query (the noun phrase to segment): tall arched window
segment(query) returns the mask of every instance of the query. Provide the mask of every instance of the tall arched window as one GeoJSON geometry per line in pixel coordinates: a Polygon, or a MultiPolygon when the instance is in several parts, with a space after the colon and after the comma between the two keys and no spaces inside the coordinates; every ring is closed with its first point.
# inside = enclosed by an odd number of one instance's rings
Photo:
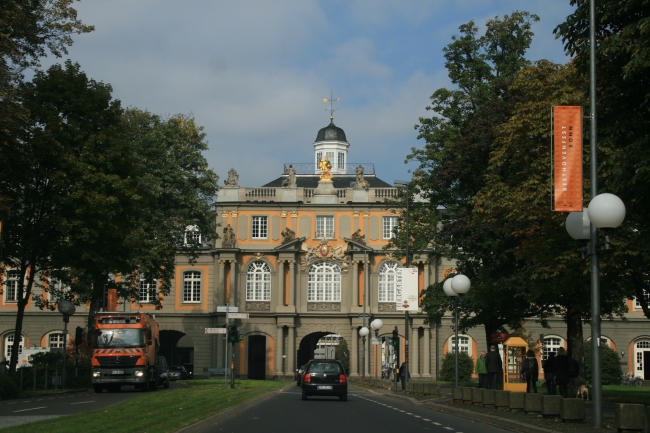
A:
{"type": "MultiPolygon", "coordinates": [[[[14,333],[12,332],[13,333],[9,334],[5,337],[4,344],[4,356],[7,361],[10,359],[12,351],[14,340],[14,333]]],[[[19,345],[19,354],[22,354],[22,350],[24,346],[24,336],[21,336],[20,342],[19,345]]]]}
{"type": "Polygon", "coordinates": [[[308,302],[340,302],[341,298],[341,273],[339,265],[329,262],[320,262],[312,265],[309,269],[308,286],[308,294],[307,298],[308,302]]]}
{"type": "Polygon", "coordinates": [[[396,262],[387,262],[382,265],[379,272],[378,302],[395,302],[395,294],[396,272],[400,265],[396,262]]]}
{"type": "Polygon", "coordinates": [[[268,264],[262,261],[256,261],[248,265],[246,287],[246,301],[270,301],[271,293],[271,272],[268,264]]]}
{"type": "MultiPolygon", "coordinates": [[[[467,335],[458,335],[459,342],[458,346],[459,350],[459,353],[465,353],[470,356],[472,356],[472,338],[467,335]]],[[[448,353],[455,353],[456,346],[455,341],[455,336],[451,336],[448,340],[448,353]]]]}

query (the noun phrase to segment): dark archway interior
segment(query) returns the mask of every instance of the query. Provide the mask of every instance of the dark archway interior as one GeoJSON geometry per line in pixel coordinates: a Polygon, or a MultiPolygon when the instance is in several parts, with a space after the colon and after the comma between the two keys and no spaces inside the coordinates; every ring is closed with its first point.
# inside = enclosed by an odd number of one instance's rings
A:
{"type": "Polygon", "coordinates": [[[159,355],[163,356],[166,358],[169,365],[193,364],[193,357],[194,347],[187,344],[191,339],[181,332],[170,330],[160,330],[160,345],[159,355]],[[179,341],[184,337],[187,337],[182,341],[186,342],[182,345],[179,345],[179,341]]]}
{"type": "MultiPolygon", "coordinates": [[[[296,368],[299,368],[310,360],[314,358],[314,354],[319,340],[329,335],[336,335],[335,333],[329,332],[314,332],[306,336],[301,340],[297,354],[297,364],[296,368]]],[[[340,349],[346,349],[345,357],[349,356],[347,345],[345,346],[341,346],[340,349]]],[[[342,339],[337,341],[339,345],[344,344],[345,340],[342,339]]],[[[344,366],[347,366],[347,362],[341,361],[344,362],[344,366]]]]}
{"type": "Polygon", "coordinates": [[[265,369],[267,364],[266,361],[266,337],[262,335],[253,335],[248,337],[248,379],[263,380],[266,378],[265,369]]]}

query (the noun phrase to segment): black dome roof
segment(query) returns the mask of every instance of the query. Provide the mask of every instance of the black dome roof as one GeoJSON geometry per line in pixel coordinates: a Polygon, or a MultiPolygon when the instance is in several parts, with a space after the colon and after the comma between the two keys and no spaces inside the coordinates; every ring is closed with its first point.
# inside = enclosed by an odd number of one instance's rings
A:
{"type": "Polygon", "coordinates": [[[341,128],[337,127],[331,122],[327,127],[320,129],[317,135],[316,142],[325,141],[338,141],[347,142],[346,138],[345,133],[341,128]]]}

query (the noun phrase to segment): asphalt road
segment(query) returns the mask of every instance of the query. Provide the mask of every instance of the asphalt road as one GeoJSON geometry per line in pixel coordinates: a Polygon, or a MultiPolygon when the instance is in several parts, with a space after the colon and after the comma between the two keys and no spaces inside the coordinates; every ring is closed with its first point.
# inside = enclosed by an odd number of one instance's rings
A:
{"type": "Polygon", "coordinates": [[[434,433],[501,433],[510,431],[479,422],[421,407],[405,401],[376,394],[362,388],[350,387],[348,393],[348,402],[342,402],[336,397],[311,397],[306,401],[301,401],[300,387],[291,387],[266,400],[231,417],[217,421],[199,432],[204,433],[212,432],[235,433],[283,433],[297,431],[312,433],[337,433],[386,432],[397,433],[421,431],[428,431],[434,433]]]}
{"type": "MultiPolygon", "coordinates": [[[[142,392],[125,386],[122,391],[115,393],[104,392],[97,394],[93,391],[37,397],[16,400],[0,401],[0,429],[13,425],[17,425],[65,415],[69,415],[104,408],[113,405],[142,392]]],[[[170,388],[183,386],[171,381],[170,388]]],[[[157,392],[165,392],[165,388],[159,387],[157,392]]]]}

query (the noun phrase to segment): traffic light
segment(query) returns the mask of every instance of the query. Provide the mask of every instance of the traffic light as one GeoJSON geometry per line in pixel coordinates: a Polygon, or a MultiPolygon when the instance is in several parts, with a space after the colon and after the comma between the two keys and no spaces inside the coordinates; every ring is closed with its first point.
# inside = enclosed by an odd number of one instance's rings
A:
{"type": "Polygon", "coordinates": [[[77,325],[75,332],[75,345],[77,345],[77,346],[83,343],[84,337],[84,333],[82,328],[78,326],[77,325]]]}
{"type": "Polygon", "coordinates": [[[228,338],[231,343],[235,343],[239,341],[239,335],[238,330],[236,325],[232,325],[229,329],[228,338]]]}
{"type": "Polygon", "coordinates": [[[399,345],[399,337],[397,328],[395,328],[392,333],[392,337],[391,342],[392,346],[396,349],[398,349],[399,345]]]}

